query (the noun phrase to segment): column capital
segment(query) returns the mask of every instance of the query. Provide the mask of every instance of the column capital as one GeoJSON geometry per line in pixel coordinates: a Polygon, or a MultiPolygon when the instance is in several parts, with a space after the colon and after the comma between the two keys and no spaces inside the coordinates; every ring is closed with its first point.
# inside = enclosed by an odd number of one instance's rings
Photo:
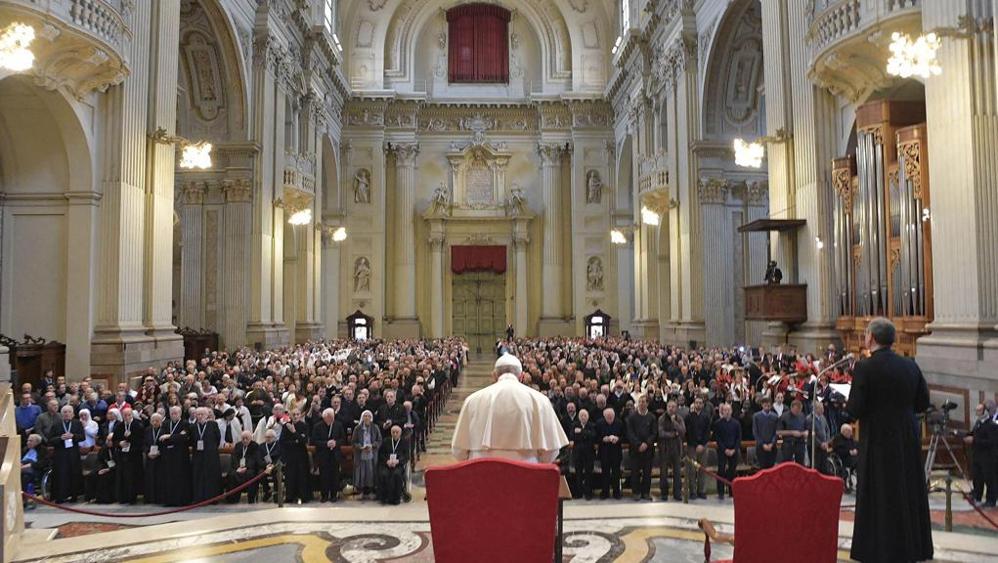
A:
{"type": "Polygon", "coordinates": [[[207,183],[202,181],[190,181],[183,184],[180,189],[180,198],[183,205],[202,205],[204,202],[204,197],[207,190],[207,183]]]}
{"type": "Polygon", "coordinates": [[[403,142],[401,143],[387,142],[384,147],[386,154],[393,153],[395,154],[397,166],[414,166],[416,158],[420,150],[418,142],[403,142]]]}
{"type": "Polygon", "coordinates": [[[234,203],[250,202],[252,197],[252,187],[250,179],[243,178],[237,179],[228,179],[222,181],[222,190],[227,202],[234,203]]]}
{"type": "Polygon", "coordinates": [[[446,237],[442,234],[431,234],[428,238],[428,242],[432,251],[442,251],[446,241],[446,237]]]}
{"type": "Polygon", "coordinates": [[[553,166],[560,165],[561,159],[564,154],[571,152],[571,145],[568,143],[542,143],[538,143],[538,154],[540,155],[543,165],[548,166],[553,166]]]}

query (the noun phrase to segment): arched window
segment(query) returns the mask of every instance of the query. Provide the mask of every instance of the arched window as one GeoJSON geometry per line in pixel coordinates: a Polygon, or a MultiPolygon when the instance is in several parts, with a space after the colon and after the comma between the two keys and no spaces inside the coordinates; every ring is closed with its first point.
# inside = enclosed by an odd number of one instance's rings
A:
{"type": "Polygon", "coordinates": [[[471,4],[455,7],[447,12],[449,39],[449,82],[508,83],[509,78],[508,63],[508,25],[510,21],[510,12],[500,6],[481,4],[471,4]]]}

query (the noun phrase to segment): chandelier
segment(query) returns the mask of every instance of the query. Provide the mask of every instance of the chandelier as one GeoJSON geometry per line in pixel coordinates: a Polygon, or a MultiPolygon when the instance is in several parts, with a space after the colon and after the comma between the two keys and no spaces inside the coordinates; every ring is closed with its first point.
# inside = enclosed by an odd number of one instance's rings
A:
{"type": "Polygon", "coordinates": [[[14,22],[0,33],[0,69],[12,72],[21,72],[29,69],[33,66],[34,55],[29,48],[35,37],[35,31],[33,27],[24,23],[14,22]]]}
{"type": "Polygon", "coordinates": [[[891,38],[891,43],[889,47],[891,54],[888,60],[887,69],[888,74],[905,78],[916,76],[923,78],[941,74],[942,70],[936,59],[936,54],[941,44],[939,36],[934,32],[922,35],[912,42],[910,35],[894,32],[891,38]]]}
{"type": "Polygon", "coordinates": [[[196,143],[188,144],[183,147],[182,154],[179,166],[185,169],[208,169],[212,167],[212,161],[211,156],[212,144],[207,142],[196,143]]]}

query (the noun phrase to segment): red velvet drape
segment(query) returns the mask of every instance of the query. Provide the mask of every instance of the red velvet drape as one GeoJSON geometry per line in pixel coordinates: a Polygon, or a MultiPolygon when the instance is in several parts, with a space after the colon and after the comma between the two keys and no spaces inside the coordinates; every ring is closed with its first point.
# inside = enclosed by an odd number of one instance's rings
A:
{"type": "Polygon", "coordinates": [[[469,4],[456,7],[447,12],[449,35],[449,82],[473,82],[508,83],[508,27],[511,12],[498,6],[482,4],[469,4]]]}
{"type": "Polygon", "coordinates": [[[506,259],[506,246],[451,246],[451,264],[452,272],[456,274],[471,272],[489,271],[499,274],[505,273],[507,268],[506,259]]]}

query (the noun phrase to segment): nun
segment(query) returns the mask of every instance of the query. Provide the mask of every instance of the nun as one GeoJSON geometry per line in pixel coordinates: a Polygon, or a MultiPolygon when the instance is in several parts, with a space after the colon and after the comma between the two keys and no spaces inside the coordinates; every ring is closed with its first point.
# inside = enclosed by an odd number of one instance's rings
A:
{"type": "Polygon", "coordinates": [[[354,430],[352,436],[352,442],[354,454],[354,488],[361,496],[362,500],[375,498],[374,492],[377,476],[376,467],[378,454],[382,440],[380,431],[373,423],[373,413],[366,409],[361,415],[360,422],[354,430]]]}

